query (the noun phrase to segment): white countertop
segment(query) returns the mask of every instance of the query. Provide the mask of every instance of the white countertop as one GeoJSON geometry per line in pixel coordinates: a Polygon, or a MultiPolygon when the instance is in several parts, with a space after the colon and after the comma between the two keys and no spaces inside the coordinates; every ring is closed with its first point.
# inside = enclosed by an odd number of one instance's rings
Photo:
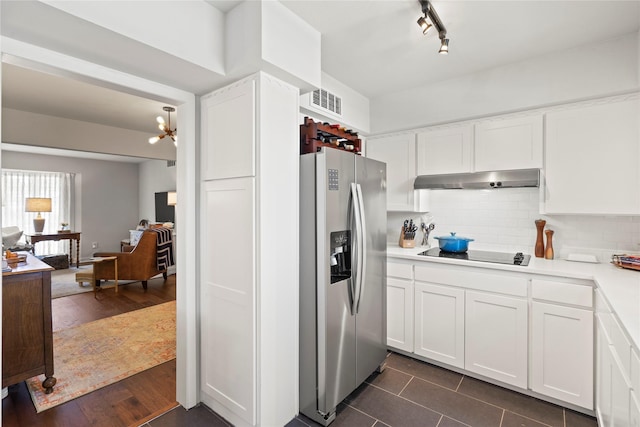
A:
{"type": "Polygon", "coordinates": [[[405,249],[393,244],[387,244],[387,258],[399,258],[415,261],[440,263],[471,267],[475,267],[532,274],[548,275],[567,278],[591,280],[595,282],[597,286],[629,335],[635,347],[640,350],[640,271],[619,268],[609,263],[599,263],[595,264],[562,260],[548,260],[532,256],[528,266],[523,266],[499,264],[442,258],[420,256],[417,254],[428,249],[424,247],[405,249]]]}

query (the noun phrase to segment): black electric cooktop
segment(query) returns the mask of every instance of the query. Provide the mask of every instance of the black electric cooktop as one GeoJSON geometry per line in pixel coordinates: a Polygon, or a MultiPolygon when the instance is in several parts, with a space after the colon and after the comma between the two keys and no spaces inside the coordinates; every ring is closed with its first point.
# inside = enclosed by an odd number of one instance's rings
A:
{"type": "Polygon", "coordinates": [[[484,262],[503,264],[526,266],[528,265],[531,257],[520,252],[516,253],[508,253],[485,251],[470,250],[463,253],[456,253],[443,251],[438,248],[433,248],[418,254],[422,256],[439,257],[484,262]]]}

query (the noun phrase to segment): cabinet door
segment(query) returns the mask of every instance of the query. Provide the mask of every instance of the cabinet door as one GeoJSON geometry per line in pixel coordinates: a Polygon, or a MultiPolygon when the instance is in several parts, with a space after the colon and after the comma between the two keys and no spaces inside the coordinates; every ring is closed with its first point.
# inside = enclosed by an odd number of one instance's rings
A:
{"type": "Polygon", "coordinates": [[[612,392],[612,362],[609,339],[607,335],[606,328],[599,314],[596,317],[596,394],[596,415],[601,427],[611,427],[612,411],[612,404],[611,400],[612,392]]]}
{"type": "Polygon", "coordinates": [[[247,80],[236,85],[221,89],[204,98],[201,105],[202,135],[202,176],[204,180],[255,176],[255,80],[247,80]]]}
{"type": "Polygon", "coordinates": [[[639,179],[639,146],[638,142],[639,106],[638,100],[628,100],[551,112],[546,115],[545,162],[545,213],[574,214],[637,214],[640,210],[640,194],[637,190],[639,179]]]}
{"type": "Polygon", "coordinates": [[[468,172],[472,172],[472,155],[473,133],[471,125],[459,125],[443,129],[429,130],[418,134],[417,139],[417,175],[430,175],[468,172]]]}
{"type": "Polygon", "coordinates": [[[611,427],[621,427],[630,425],[630,382],[623,372],[623,368],[612,346],[608,346],[611,352],[611,359],[612,363],[611,370],[611,427]]]}
{"type": "Polygon", "coordinates": [[[630,401],[630,421],[629,425],[632,427],[640,427],[640,404],[638,398],[638,396],[635,391],[632,391],[630,401]]]}
{"type": "Polygon", "coordinates": [[[415,154],[415,134],[403,134],[366,141],[366,157],[381,161],[387,163],[387,209],[399,211],[414,211],[414,193],[413,184],[416,177],[415,154]]]}
{"type": "Polygon", "coordinates": [[[415,283],[415,353],[419,355],[457,367],[464,368],[464,350],[465,346],[464,325],[464,290],[460,289],[423,283],[415,283]]]}
{"type": "Polygon", "coordinates": [[[537,302],[533,301],[532,306],[532,340],[531,389],[536,392],[568,402],[590,410],[593,409],[593,311],[537,302]]]}
{"type": "Polygon", "coordinates": [[[527,388],[527,370],[528,366],[527,347],[528,325],[527,300],[478,292],[466,291],[465,312],[466,337],[465,348],[465,369],[521,388],[527,388]]]}
{"type": "Polygon", "coordinates": [[[478,123],[475,127],[474,153],[475,171],[492,171],[520,169],[543,168],[543,124],[542,115],[526,117],[488,120],[478,123]]]}
{"type": "Polygon", "coordinates": [[[409,280],[405,280],[387,277],[387,345],[391,347],[409,352],[413,352],[413,282],[409,280]]]}
{"type": "Polygon", "coordinates": [[[256,263],[255,250],[255,178],[241,178],[236,179],[208,181],[204,185],[202,216],[203,231],[201,241],[202,265],[201,272],[202,294],[200,303],[201,317],[201,388],[204,402],[211,406],[222,405],[251,425],[255,424],[256,355],[255,278],[256,263]]]}

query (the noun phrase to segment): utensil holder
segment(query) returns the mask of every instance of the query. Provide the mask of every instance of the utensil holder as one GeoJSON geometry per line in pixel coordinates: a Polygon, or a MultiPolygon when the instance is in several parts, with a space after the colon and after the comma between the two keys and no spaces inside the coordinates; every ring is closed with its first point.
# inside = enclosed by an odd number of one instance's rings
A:
{"type": "Polygon", "coordinates": [[[414,248],[415,246],[415,239],[405,239],[405,235],[404,230],[402,227],[401,229],[399,241],[399,246],[403,248],[414,248]]]}

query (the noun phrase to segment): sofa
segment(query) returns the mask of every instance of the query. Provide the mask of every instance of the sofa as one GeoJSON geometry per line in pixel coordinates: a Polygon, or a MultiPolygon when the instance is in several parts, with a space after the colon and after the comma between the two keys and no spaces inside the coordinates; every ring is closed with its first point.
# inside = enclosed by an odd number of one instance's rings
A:
{"type": "Polygon", "coordinates": [[[11,226],[7,227],[2,227],[2,244],[3,250],[20,251],[29,251],[33,253],[33,245],[28,244],[20,241],[20,240],[23,235],[23,231],[16,226],[11,226]]]}

